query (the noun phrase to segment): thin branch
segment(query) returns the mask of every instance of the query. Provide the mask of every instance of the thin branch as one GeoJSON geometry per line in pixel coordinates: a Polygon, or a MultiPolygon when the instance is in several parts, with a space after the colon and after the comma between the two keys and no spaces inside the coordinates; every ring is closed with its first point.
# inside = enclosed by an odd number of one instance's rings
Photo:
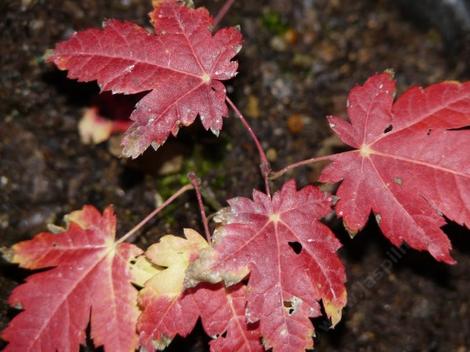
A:
{"type": "Polygon", "coordinates": [[[271,196],[270,195],[269,175],[271,171],[271,167],[269,162],[259,140],[249,124],[243,115],[227,95],[226,100],[231,107],[237,115],[241,121],[243,125],[248,132],[256,146],[258,151],[261,162],[260,167],[262,175],[264,179],[267,196],[271,196]]]}
{"type": "Polygon", "coordinates": [[[223,6],[215,17],[213,25],[213,28],[217,27],[217,26],[222,20],[225,16],[227,12],[228,12],[235,1],[236,0],[226,0],[225,4],[223,6]]]}
{"type": "Polygon", "coordinates": [[[201,219],[204,227],[205,234],[206,240],[207,238],[208,243],[211,243],[211,237],[206,214],[202,198],[200,187],[200,181],[196,174],[192,172],[190,172],[187,176],[191,182],[196,194],[199,207],[201,215],[201,219]]]}
{"type": "Polygon", "coordinates": [[[270,176],[269,174],[269,179],[274,180],[280,177],[286,173],[298,167],[304,166],[310,164],[318,162],[331,160],[334,157],[340,155],[350,153],[355,151],[353,150],[354,151],[349,151],[322,156],[308,159],[297,162],[289,165],[278,171],[271,172],[270,176]]]}
{"type": "Polygon", "coordinates": [[[127,240],[145,225],[149,221],[162,210],[180,196],[187,191],[193,189],[192,185],[188,184],[179,189],[179,190],[170,197],[163,203],[148,215],[140,222],[133,228],[118,240],[117,243],[121,243],[127,240]]]}

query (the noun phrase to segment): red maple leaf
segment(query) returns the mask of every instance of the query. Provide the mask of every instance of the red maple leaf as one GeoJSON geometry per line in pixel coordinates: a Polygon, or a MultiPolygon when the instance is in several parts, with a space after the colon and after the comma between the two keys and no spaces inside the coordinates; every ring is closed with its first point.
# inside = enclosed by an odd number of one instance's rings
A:
{"type": "Polygon", "coordinates": [[[470,227],[470,129],[455,130],[470,125],[470,83],[445,82],[432,85],[425,89],[418,87],[408,90],[394,104],[395,83],[389,73],[374,75],[362,86],[358,86],[351,91],[348,101],[349,122],[337,117],[329,117],[330,125],[343,142],[357,149],[332,157],[333,162],[325,168],[320,178],[322,182],[342,182],[337,192],[339,200],[336,206],[337,214],[342,217],[346,228],[353,234],[363,228],[372,210],[381,229],[393,244],[399,245],[404,242],[416,249],[429,251],[436,259],[449,263],[454,262],[449,253],[451,248],[450,241],[440,228],[446,223],[442,215],[460,224],[470,227]]]}
{"type": "Polygon", "coordinates": [[[85,342],[87,325],[91,320],[91,335],[96,346],[103,345],[106,351],[134,351],[138,340],[135,328],[139,312],[137,305],[137,290],[130,284],[129,260],[142,252],[134,245],[125,243],[116,245],[114,241],[116,221],[115,216],[111,208],[106,209],[102,216],[94,207],[86,206],[80,211],[70,214],[68,228],[59,234],[40,233],[31,240],[18,243],[11,248],[12,261],[27,269],[38,269],[53,268],[28,277],[26,282],[15,289],[9,299],[10,305],[23,309],[2,333],[1,337],[9,343],[4,351],[38,352],[63,351],[79,351],[79,346],[85,342]]]}
{"type": "Polygon", "coordinates": [[[130,118],[135,122],[127,132],[123,142],[125,155],[135,157],[139,156],[152,142],[155,147],[164,143],[170,134],[176,135],[180,126],[192,124],[199,113],[204,127],[218,134],[222,127],[222,119],[228,112],[225,102],[226,95],[225,86],[220,82],[236,76],[238,64],[231,59],[240,51],[242,38],[241,33],[235,28],[222,29],[213,35],[210,31],[213,20],[205,8],[192,9],[185,7],[176,0],[165,0],[158,3],[150,16],[155,28],[155,34],[151,34],[144,29],[132,23],[113,20],[106,21],[102,30],[96,29],[87,30],[78,33],[68,40],[57,45],[50,59],[62,70],[68,70],[68,77],[84,81],[97,80],[102,90],[110,90],[114,93],[132,94],[147,91],[151,91],[140,100],[130,118]]]}
{"type": "Polygon", "coordinates": [[[313,339],[314,329],[309,319],[321,315],[320,307],[317,301],[322,300],[327,314],[335,325],[340,320],[342,309],[346,302],[345,278],[344,267],[335,253],[341,245],[332,233],[319,219],[331,212],[331,199],[317,188],[309,186],[297,191],[295,181],[289,181],[272,198],[258,191],[254,191],[252,200],[245,198],[236,198],[229,201],[230,209],[221,215],[223,226],[215,232],[215,254],[211,253],[207,256],[202,252],[200,257],[187,272],[186,282],[208,281],[215,282],[223,280],[232,284],[244,276],[240,274],[240,268],[247,267],[250,271],[248,284],[246,316],[249,322],[259,322],[265,346],[275,351],[296,352],[313,347],[313,339]]]}
{"type": "MultiPolygon", "coordinates": [[[[145,267],[149,268],[142,277],[139,277],[140,270],[136,269],[135,282],[145,287],[139,292],[139,304],[142,310],[137,327],[139,332],[141,345],[147,350],[162,349],[168,345],[176,335],[187,336],[193,329],[199,317],[208,335],[218,339],[211,341],[211,351],[263,351],[260,341],[260,335],[256,324],[247,325],[245,318],[245,287],[241,284],[228,288],[220,284],[214,285],[205,283],[185,291],[183,284],[186,269],[191,262],[197,259],[200,251],[204,248],[210,249],[208,244],[196,231],[185,229],[185,239],[171,235],[163,236],[159,243],[152,245],[146,252],[146,258],[143,262],[145,267]],[[230,341],[224,338],[222,334],[230,335],[230,341]]],[[[143,258],[139,258],[137,265],[141,265],[143,258]]]]}

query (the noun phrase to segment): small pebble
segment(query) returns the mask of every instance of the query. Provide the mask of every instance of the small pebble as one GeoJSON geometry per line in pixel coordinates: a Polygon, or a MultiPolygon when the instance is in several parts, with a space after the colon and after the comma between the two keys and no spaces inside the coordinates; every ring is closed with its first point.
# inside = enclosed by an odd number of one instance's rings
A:
{"type": "Polygon", "coordinates": [[[252,95],[249,95],[248,97],[247,108],[246,112],[249,117],[254,118],[259,118],[261,114],[260,115],[259,100],[256,96],[252,95]]]}
{"type": "Polygon", "coordinates": [[[288,117],[287,126],[289,130],[292,134],[298,134],[303,131],[304,127],[304,120],[302,115],[300,114],[295,113],[288,117]]]}
{"type": "Polygon", "coordinates": [[[277,151],[273,148],[269,148],[266,152],[266,156],[269,161],[272,162],[276,161],[277,159],[277,151]]]}
{"type": "Polygon", "coordinates": [[[5,176],[1,176],[0,179],[0,184],[3,188],[5,186],[9,183],[9,179],[5,176]]]}
{"type": "Polygon", "coordinates": [[[163,163],[158,171],[159,176],[160,175],[167,175],[177,173],[182,169],[184,159],[182,155],[178,155],[168,160],[163,163]]]}
{"type": "Polygon", "coordinates": [[[359,342],[370,342],[374,340],[375,338],[375,334],[371,331],[367,331],[363,333],[358,337],[359,342]]]}
{"type": "Polygon", "coordinates": [[[320,48],[317,54],[324,62],[329,63],[330,63],[335,60],[338,56],[338,51],[336,47],[333,43],[328,41],[325,41],[320,44],[320,48]]]}
{"type": "Polygon", "coordinates": [[[9,227],[9,218],[8,214],[1,214],[0,217],[0,228],[5,229],[9,227]]]}
{"type": "Polygon", "coordinates": [[[298,35],[296,31],[294,29],[290,28],[283,34],[283,38],[286,43],[290,45],[294,45],[297,43],[298,39],[298,35]]]}
{"type": "Polygon", "coordinates": [[[37,31],[41,30],[44,26],[44,21],[40,19],[34,19],[36,20],[32,20],[29,25],[32,31],[37,31]]]}
{"type": "Polygon", "coordinates": [[[282,37],[278,36],[273,36],[270,42],[271,47],[276,51],[281,52],[283,52],[287,50],[287,44],[285,40],[282,37]]]}

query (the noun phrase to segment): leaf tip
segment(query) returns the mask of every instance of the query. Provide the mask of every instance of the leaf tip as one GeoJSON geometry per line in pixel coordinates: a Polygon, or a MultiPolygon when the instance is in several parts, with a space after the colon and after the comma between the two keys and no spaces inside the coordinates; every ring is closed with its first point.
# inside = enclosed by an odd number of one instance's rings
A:
{"type": "Polygon", "coordinates": [[[46,49],[42,57],[44,61],[44,62],[48,62],[53,63],[53,58],[55,53],[53,49],[46,49]]]}
{"type": "Polygon", "coordinates": [[[434,248],[434,246],[430,246],[428,249],[432,256],[437,260],[449,265],[453,265],[457,264],[457,262],[450,254],[450,248],[446,251],[444,251],[440,248],[434,248]]]}
{"type": "Polygon", "coordinates": [[[326,314],[330,320],[332,325],[331,328],[333,328],[341,321],[342,315],[342,310],[346,304],[347,300],[347,293],[345,289],[340,296],[335,301],[329,300],[323,300],[324,309],[326,314]]]}
{"type": "Polygon", "coordinates": [[[141,144],[141,137],[137,130],[139,129],[134,126],[131,126],[126,133],[121,144],[122,148],[122,155],[125,157],[135,159],[142,154],[145,149],[141,144]]]}
{"type": "Polygon", "coordinates": [[[56,65],[56,66],[59,70],[64,71],[68,70],[68,64],[69,60],[66,57],[57,55],[57,54],[58,53],[54,52],[47,58],[47,62],[50,62],[56,65]]]}
{"type": "Polygon", "coordinates": [[[212,129],[210,129],[213,134],[218,138],[220,134],[220,129],[210,128],[212,129]]]}
{"type": "Polygon", "coordinates": [[[162,336],[158,339],[153,339],[152,342],[153,348],[158,351],[161,351],[165,349],[169,346],[173,339],[165,336],[162,336]]]}
{"type": "Polygon", "coordinates": [[[392,80],[396,79],[395,78],[395,72],[393,68],[388,68],[384,70],[384,73],[389,75],[389,78],[392,80]]]}
{"type": "Polygon", "coordinates": [[[365,225],[365,223],[358,221],[351,223],[351,221],[347,218],[346,218],[343,210],[339,210],[337,206],[336,210],[336,214],[338,218],[342,218],[343,220],[342,219],[343,226],[348,233],[351,238],[354,238],[357,234],[365,225]]]}

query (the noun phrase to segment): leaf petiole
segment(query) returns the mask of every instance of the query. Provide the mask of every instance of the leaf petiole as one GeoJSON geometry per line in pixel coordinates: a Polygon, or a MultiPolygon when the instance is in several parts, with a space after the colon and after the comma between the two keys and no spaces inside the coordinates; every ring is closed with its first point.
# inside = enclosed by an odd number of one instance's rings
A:
{"type": "Polygon", "coordinates": [[[239,118],[255,144],[256,145],[261,162],[260,167],[261,171],[265,184],[266,193],[269,197],[271,193],[270,191],[269,176],[271,172],[271,167],[266,155],[260,142],[256,135],[249,124],[240,111],[230,99],[227,95],[226,100],[227,102],[234,111],[239,118]]]}
{"type": "Polygon", "coordinates": [[[213,23],[213,28],[215,28],[222,20],[230,9],[233,4],[236,1],[234,0],[227,0],[220,10],[219,11],[216,16],[213,23]]]}
{"type": "Polygon", "coordinates": [[[148,222],[162,210],[180,196],[187,191],[193,189],[193,186],[190,184],[186,184],[188,185],[183,186],[163,203],[148,215],[141,221],[123,236],[116,241],[116,244],[122,243],[128,239],[144,226],[148,222]]]}
{"type": "Polygon", "coordinates": [[[341,152],[313,158],[308,159],[297,162],[289,165],[280,170],[276,171],[270,173],[269,178],[270,180],[274,180],[282,176],[286,173],[298,167],[304,166],[310,164],[318,162],[331,160],[332,157],[344,154],[353,152],[358,150],[350,150],[352,151],[341,152]]]}
{"type": "Polygon", "coordinates": [[[196,194],[199,207],[200,208],[201,220],[203,224],[205,233],[206,240],[210,243],[211,243],[211,236],[208,224],[208,222],[202,198],[200,187],[200,180],[196,175],[194,172],[191,172],[187,175],[194,189],[196,194]]]}

